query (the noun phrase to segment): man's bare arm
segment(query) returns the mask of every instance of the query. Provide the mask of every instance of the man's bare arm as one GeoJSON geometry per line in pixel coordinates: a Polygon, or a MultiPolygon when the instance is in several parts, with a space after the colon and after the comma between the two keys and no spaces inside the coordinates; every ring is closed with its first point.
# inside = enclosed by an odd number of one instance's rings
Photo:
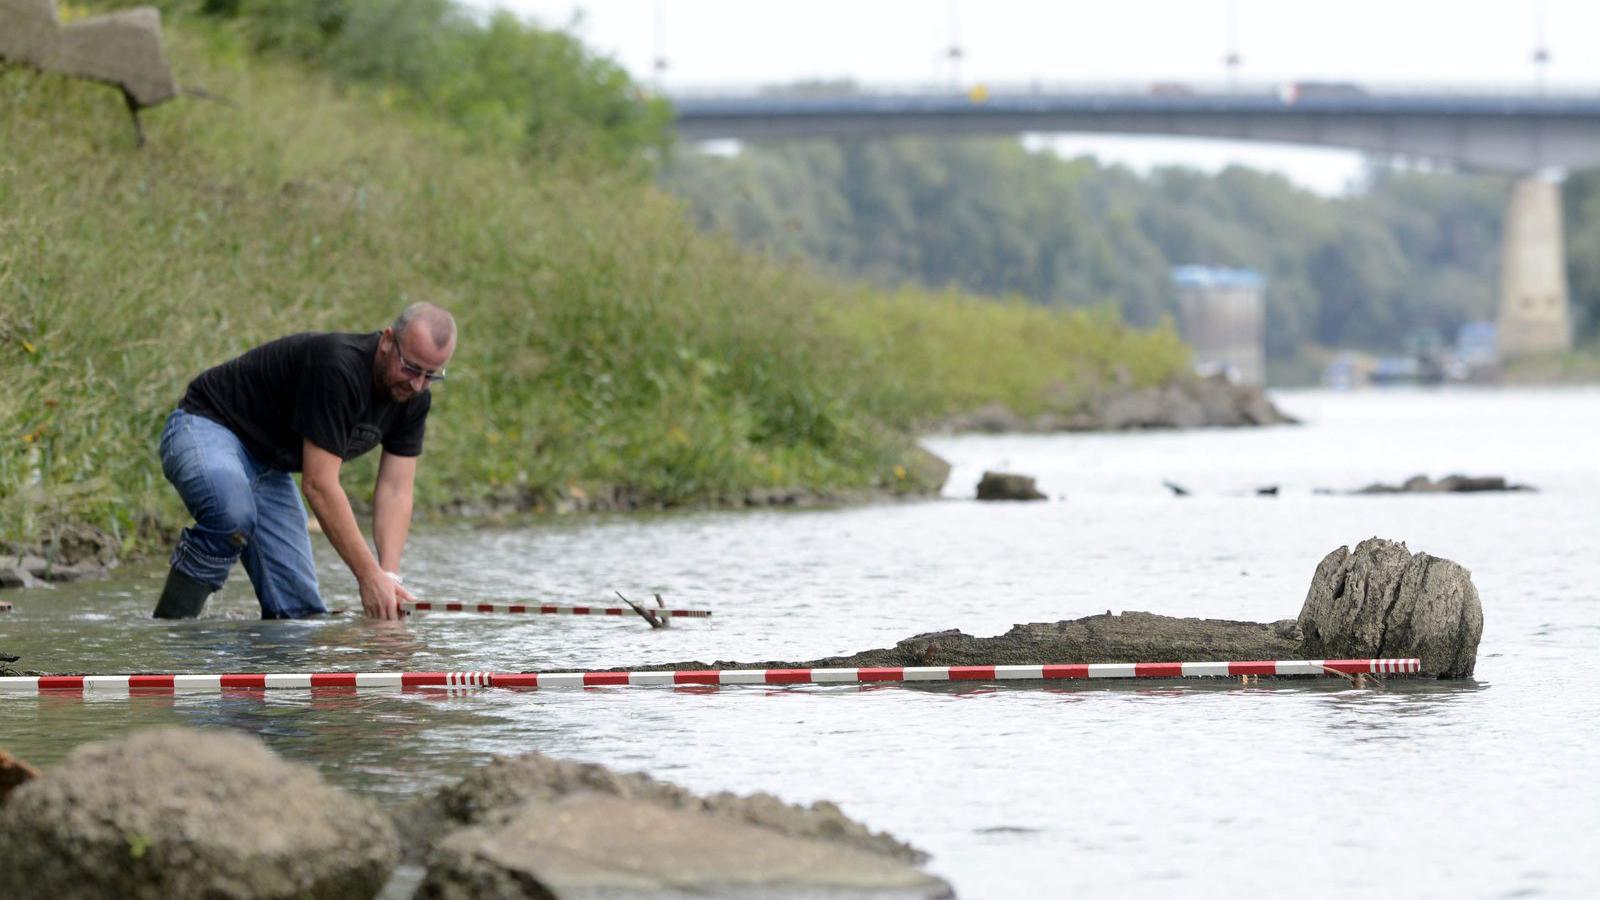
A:
{"type": "Polygon", "coordinates": [[[378,559],[384,571],[398,573],[413,511],[413,484],[418,461],[416,457],[397,456],[386,452],[381,456],[374,494],[373,511],[373,532],[378,551],[378,559]]]}
{"type": "Polygon", "coordinates": [[[386,574],[373,555],[360,531],[348,498],[339,482],[340,458],[307,440],[303,442],[302,491],[329,541],[357,579],[363,607],[367,615],[384,619],[397,618],[397,586],[386,574]]]}

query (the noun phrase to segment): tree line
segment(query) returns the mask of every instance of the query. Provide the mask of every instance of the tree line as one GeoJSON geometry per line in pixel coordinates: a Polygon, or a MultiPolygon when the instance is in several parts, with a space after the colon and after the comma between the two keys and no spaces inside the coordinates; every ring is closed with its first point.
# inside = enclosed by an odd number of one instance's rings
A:
{"type": "Polygon", "coordinates": [[[117,0],[103,4],[112,7],[155,4],[169,23],[206,24],[236,33],[253,52],[329,73],[344,84],[377,91],[387,103],[436,117],[473,136],[478,144],[495,147],[516,146],[538,160],[558,160],[569,169],[579,162],[601,172],[625,169],[650,170],[669,142],[670,106],[640,89],[620,65],[587,49],[572,33],[535,24],[502,9],[487,14],[451,0],[117,0]]]}
{"type": "MultiPolygon", "coordinates": [[[[1019,295],[1050,306],[1116,305],[1133,324],[1150,324],[1175,311],[1170,268],[1189,263],[1252,268],[1266,275],[1267,348],[1270,359],[1293,360],[1312,347],[1397,351],[1421,334],[1449,341],[1463,322],[1494,319],[1506,178],[1370,169],[1363,188],[1344,196],[1319,196],[1277,175],[1234,166],[1213,174],[1177,166],[1142,174],[1087,158],[1067,159],[1005,139],[898,139],[867,142],[813,142],[746,146],[733,157],[680,151],[663,174],[663,182],[683,198],[700,224],[782,257],[812,260],[834,270],[881,283],[913,282],[992,295],[1019,295]]],[[[1570,176],[1565,187],[1568,253],[1574,308],[1581,332],[1592,338],[1600,324],[1600,172],[1570,176]]]]}

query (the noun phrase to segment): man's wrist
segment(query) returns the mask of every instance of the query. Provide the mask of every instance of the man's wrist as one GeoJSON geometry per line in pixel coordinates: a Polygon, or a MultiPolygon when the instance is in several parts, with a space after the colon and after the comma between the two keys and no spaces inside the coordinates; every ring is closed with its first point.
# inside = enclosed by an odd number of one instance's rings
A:
{"type": "Polygon", "coordinates": [[[395,571],[385,571],[384,574],[397,585],[404,585],[404,577],[399,573],[395,571]]]}

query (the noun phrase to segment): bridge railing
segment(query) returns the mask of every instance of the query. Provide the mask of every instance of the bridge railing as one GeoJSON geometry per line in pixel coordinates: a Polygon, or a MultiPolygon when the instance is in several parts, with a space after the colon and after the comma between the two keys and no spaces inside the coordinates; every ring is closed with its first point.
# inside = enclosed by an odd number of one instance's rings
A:
{"type": "Polygon", "coordinates": [[[696,83],[645,87],[649,91],[672,100],[761,98],[824,99],[857,96],[959,96],[970,97],[1041,96],[1269,96],[1285,99],[1347,96],[1417,97],[1600,98],[1600,83],[1561,83],[1542,86],[1532,82],[1415,82],[1411,83],[1334,81],[1315,79],[1233,82],[1200,80],[1156,79],[1140,81],[1120,80],[1037,80],[1022,81],[916,82],[879,82],[863,83],[826,81],[763,85],[696,83]]]}

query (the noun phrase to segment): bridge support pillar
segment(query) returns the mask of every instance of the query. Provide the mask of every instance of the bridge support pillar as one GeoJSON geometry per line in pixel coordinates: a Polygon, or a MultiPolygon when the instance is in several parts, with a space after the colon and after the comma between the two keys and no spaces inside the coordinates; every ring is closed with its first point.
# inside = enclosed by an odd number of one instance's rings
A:
{"type": "Polygon", "coordinates": [[[1542,353],[1570,351],[1572,342],[1568,303],[1560,191],[1559,182],[1540,175],[1521,178],[1513,186],[1505,208],[1501,257],[1500,294],[1496,333],[1499,357],[1503,360],[1542,353]]]}

